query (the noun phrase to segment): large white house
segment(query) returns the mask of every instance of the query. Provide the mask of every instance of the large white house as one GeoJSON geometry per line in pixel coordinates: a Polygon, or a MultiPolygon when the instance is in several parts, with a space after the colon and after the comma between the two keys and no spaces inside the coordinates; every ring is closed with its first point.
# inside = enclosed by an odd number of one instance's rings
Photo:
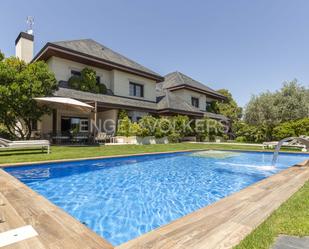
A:
{"type": "Polygon", "coordinates": [[[59,83],[59,90],[54,94],[57,96],[71,98],[87,103],[95,107],[95,111],[89,112],[73,111],[66,108],[56,107],[51,115],[46,115],[33,127],[41,134],[67,132],[73,127],[79,126],[80,132],[89,132],[90,120],[96,115],[96,120],[117,120],[119,109],[127,110],[129,116],[134,122],[146,114],[171,115],[184,114],[194,118],[200,118],[204,116],[220,120],[228,120],[223,116],[210,112],[209,107],[212,101],[222,101],[226,98],[214,90],[180,72],[175,72],[168,74],[164,77],[153,71],[91,39],[49,42],[34,56],[33,44],[35,36],[21,31],[16,40],[16,56],[29,63],[42,60],[47,63],[59,83]],[[98,94],[70,89],[68,83],[69,78],[73,75],[79,75],[82,69],[87,68],[95,70],[97,77],[97,82],[106,86],[107,94],[98,94]]]}

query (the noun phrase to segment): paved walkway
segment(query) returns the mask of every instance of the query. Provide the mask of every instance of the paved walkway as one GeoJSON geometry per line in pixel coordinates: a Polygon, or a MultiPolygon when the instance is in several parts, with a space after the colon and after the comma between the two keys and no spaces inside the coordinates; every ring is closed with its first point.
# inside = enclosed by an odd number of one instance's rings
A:
{"type": "Polygon", "coordinates": [[[309,249],[309,236],[304,237],[300,238],[300,237],[291,236],[281,235],[276,240],[272,248],[273,249],[309,249]]]}

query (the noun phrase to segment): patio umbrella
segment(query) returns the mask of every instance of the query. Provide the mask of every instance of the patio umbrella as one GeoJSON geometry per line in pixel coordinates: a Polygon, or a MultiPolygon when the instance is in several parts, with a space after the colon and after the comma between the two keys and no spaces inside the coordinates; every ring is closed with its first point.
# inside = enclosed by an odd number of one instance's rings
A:
{"type": "Polygon", "coordinates": [[[59,97],[40,97],[36,98],[33,98],[40,104],[45,105],[51,108],[59,109],[63,109],[66,108],[80,111],[87,112],[91,112],[92,109],[94,109],[94,107],[90,105],[85,103],[71,98],[59,97]]]}

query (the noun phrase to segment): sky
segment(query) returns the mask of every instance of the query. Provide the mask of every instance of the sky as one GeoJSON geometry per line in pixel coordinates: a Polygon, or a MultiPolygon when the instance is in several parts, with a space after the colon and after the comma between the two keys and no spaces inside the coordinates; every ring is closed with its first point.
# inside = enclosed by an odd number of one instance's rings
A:
{"type": "Polygon", "coordinates": [[[279,89],[284,81],[290,81],[296,78],[303,86],[309,86],[309,0],[202,0],[115,0],[111,1],[99,0],[52,1],[32,0],[23,1],[19,0],[2,0],[0,6],[0,49],[7,56],[15,55],[15,47],[14,42],[19,32],[27,30],[26,16],[34,16],[35,53],[39,51],[47,42],[76,39],[91,38],[164,76],[170,72],[179,71],[215,89],[226,88],[231,92],[239,105],[244,106],[249,101],[251,96],[268,90],[273,91],[279,89]]]}

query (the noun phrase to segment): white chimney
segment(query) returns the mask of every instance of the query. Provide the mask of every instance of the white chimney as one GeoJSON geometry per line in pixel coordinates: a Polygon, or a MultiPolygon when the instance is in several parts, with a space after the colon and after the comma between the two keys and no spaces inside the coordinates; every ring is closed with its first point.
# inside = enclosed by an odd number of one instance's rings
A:
{"type": "Polygon", "coordinates": [[[34,37],[32,33],[28,32],[29,33],[23,32],[21,32],[15,41],[15,45],[16,57],[17,57],[22,60],[23,60],[27,63],[28,63],[33,59],[34,47],[34,37]]]}

